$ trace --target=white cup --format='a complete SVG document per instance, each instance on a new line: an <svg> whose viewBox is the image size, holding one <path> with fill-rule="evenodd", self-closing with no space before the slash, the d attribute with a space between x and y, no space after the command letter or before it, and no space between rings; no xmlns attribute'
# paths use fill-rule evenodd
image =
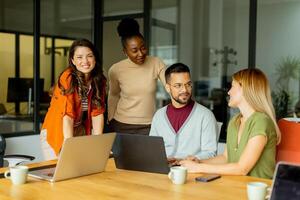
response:
<svg viewBox="0 0 300 200"><path fill-rule="evenodd" d="M18 185L26 183L27 179L28 171L28 167L26 166L13 166L15 167L10 167L10 169L4 173L5 178L10 179L14 185Z"/></svg>
<svg viewBox="0 0 300 200"><path fill-rule="evenodd" d="M172 167L171 166L170 171L168 175L169 179L175 184L176 184L180 185L185 183L187 178L187 168L179 166L174 166L176 167Z"/></svg>
<svg viewBox="0 0 300 200"><path fill-rule="evenodd" d="M265 198L267 194L268 185L266 183L260 182L251 182L247 184L247 190L248 200L265 200Z"/></svg>

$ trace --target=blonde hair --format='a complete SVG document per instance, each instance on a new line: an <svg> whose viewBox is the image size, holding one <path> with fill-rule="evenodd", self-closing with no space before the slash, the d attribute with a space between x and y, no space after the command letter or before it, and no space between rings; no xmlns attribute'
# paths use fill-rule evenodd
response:
<svg viewBox="0 0 300 200"><path fill-rule="evenodd" d="M244 98L254 110L260 112L264 113L270 117L274 124L276 130L277 136L277 144L279 144L281 139L281 134L279 128L277 124L274 108L272 102L271 93L269 83L267 78L263 72L261 70L257 69L243 69L233 74L232 78L242 86Z"/></svg>

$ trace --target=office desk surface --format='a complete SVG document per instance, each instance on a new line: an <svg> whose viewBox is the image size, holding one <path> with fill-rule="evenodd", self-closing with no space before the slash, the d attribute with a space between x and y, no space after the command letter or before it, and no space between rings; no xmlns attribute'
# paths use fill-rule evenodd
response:
<svg viewBox="0 0 300 200"><path fill-rule="evenodd" d="M245 176L223 176L219 179L207 183L195 182L194 178L200 174L189 174L187 183L183 185L173 185L166 175L123 170L116 169L113 160L110 158L105 172L77 178L54 183L39 180L30 178L26 184L17 186L12 185L9 179L0 178L0 199L6 199L29 200L40 199L44 200L51 199L55 200L60 199L66 200L70 199L74 200L78 199L82 200L91 199L140 199L173 199L177 200L182 199L224 200L247 200L246 187L247 182L254 181L262 181L271 186L271 180L254 178ZM51 161L41 163L28 165L31 167L36 167L56 163ZM2 168L0 174L6 170Z"/></svg>

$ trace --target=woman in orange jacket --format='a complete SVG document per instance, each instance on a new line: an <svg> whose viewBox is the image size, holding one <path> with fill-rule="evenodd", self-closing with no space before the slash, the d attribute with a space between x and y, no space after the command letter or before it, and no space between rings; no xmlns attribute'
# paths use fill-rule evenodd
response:
<svg viewBox="0 0 300 200"><path fill-rule="evenodd" d="M60 74L58 82L55 86L51 102L42 127L41 134L41 140L43 153L46 160L55 159L59 153L65 139L76 136L85 135L95 135L102 134L104 125L104 119L103 114L105 110L105 94L106 78L104 77L102 68L99 61L99 55L96 49L92 43L84 38L73 42L70 48L68 61L70 66Z"/></svg>

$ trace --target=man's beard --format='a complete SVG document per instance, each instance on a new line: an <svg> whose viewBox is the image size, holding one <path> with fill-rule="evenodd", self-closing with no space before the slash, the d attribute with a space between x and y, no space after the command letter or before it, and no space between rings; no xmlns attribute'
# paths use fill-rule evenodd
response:
<svg viewBox="0 0 300 200"><path fill-rule="evenodd" d="M176 97L175 97L171 94L172 99L178 103L182 105L186 105L190 102L191 98L191 94L190 93L186 93L185 92L186 96L190 96L185 100L183 100L179 98L181 94Z"/></svg>

